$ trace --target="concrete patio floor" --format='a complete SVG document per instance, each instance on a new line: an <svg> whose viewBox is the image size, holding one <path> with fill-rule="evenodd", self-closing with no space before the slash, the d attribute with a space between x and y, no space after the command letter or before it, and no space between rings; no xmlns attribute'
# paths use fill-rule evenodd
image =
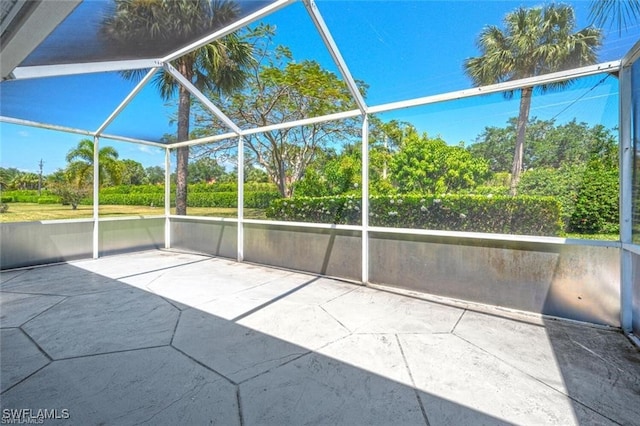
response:
<svg viewBox="0 0 640 426"><path fill-rule="evenodd" d="M44 420L44 424L113 425L141 424L294 425L311 424L354 425L603 424L640 424L640 352L618 331L510 313L489 309L484 312L386 292L326 278L197 255L165 251L150 251L0 273L1 393L2 423L11 422L11 416L35 417L41 409L69 419Z"/></svg>

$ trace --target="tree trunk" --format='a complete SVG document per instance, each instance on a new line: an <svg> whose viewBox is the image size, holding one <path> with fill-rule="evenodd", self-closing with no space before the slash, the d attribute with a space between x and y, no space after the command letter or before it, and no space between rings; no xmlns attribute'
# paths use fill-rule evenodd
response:
<svg viewBox="0 0 640 426"><path fill-rule="evenodd" d="M187 194L188 172L189 150L188 146L177 148L176 175L176 215L187 215ZM190 94L185 87L179 86L179 93L178 116L178 124L177 135L178 141L185 141L189 139L190 100ZM181 66L179 69L182 74L189 79L191 77L187 66Z"/></svg>
<svg viewBox="0 0 640 426"><path fill-rule="evenodd" d="M517 134L512 167L510 189L511 196L517 195L517 188L521 175L523 167L524 148L526 125L527 127L531 103L532 87L526 87L521 90L521 95L518 120L517 125Z"/></svg>

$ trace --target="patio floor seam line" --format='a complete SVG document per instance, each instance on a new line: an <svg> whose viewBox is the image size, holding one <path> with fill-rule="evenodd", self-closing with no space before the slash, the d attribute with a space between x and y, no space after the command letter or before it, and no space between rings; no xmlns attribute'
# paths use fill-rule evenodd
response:
<svg viewBox="0 0 640 426"><path fill-rule="evenodd" d="M146 275L151 273L160 272L171 269L174 269L198 263L206 262L211 260L211 258L204 258L206 259L201 259L175 265L167 266L162 268L151 270L147 270L143 272L127 275L118 277L110 278L112 279L119 280L136 277ZM103 276L105 275L97 274Z"/></svg>
<svg viewBox="0 0 640 426"><path fill-rule="evenodd" d="M171 337L169 344L171 346L173 346L173 344L177 330L179 326L183 311L178 309L178 316L176 319L175 323Z"/></svg>
<svg viewBox="0 0 640 426"><path fill-rule="evenodd" d="M74 296L54 296L57 297L62 297L63 299L55 303L51 306L40 312L34 316L30 318L20 325L19 328L21 328L30 322L36 319L45 313L64 302ZM25 329L23 331L24 333L28 335L28 334Z"/></svg>
<svg viewBox="0 0 640 426"><path fill-rule="evenodd" d="M233 380L222 373L214 369L195 358L186 352L182 350L171 344L170 347L197 364L210 371L214 373L231 384L235 386L239 386L239 383Z"/></svg>
<svg viewBox="0 0 640 426"><path fill-rule="evenodd" d="M394 332L395 339L401 354L404 365L411 381L412 387L414 391L415 396L421 411L426 425L429 426L430 424L426 410L422 401L419 394L417 386L414 379L413 374L410 368L405 354L404 349L399 338L399 334Z"/></svg>
<svg viewBox="0 0 640 426"><path fill-rule="evenodd" d="M321 307L326 304L330 303L335 300L339 298L343 297L359 289L360 288L366 287L366 285L362 284L357 284L349 282L345 282L348 284L353 286L354 288L348 290L343 293L336 296L317 305ZM322 277L325 278L327 277Z"/></svg>
<svg viewBox="0 0 640 426"><path fill-rule="evenodd" d="M188 305L184 305L188 307L185 308L181 308L175 304L180 302L173 301L170 297L163 296L150 290L142 290L148 292L159 297L176 309L180 312L182 312L193 307Z"/></svg>
<svg viewBox="0 0 640 426"><path fill-rule="evenodd" d="M0 289L0 294L5 293L16 294L28 296L35 296L56 297L62 297L67 298L73 296L67 295L58 294L50 293L27 293L29 292L10 290Z"/></svg>
<svg viewBox="0 0 640 426"><path fill-rule="evenodd" d="M609 417L579 400L567 393L557 388L543 380L523 370L518 367L476 344L452 332L454 336L471 345L517 371L526 376L557 393L561 394L573 402L577 403L586 409L616 424L620 424L619 422Z"/></svg>
<svg viewBox="0 0 640 426"><path fill-rule="evenodd" d="M54 360L36 341L36 340L32 338L32 336L28 334L26 330L22 329L22 325L18 327L17 327L35 346L50 362Z"/></svg>
<svg viewBox="0 0 640 426"><path fill-rule="evenodd" d="M63 361L101 356L139 351L168 347L170 346L167 342L166 344L141 347L117 350L95 353L84 354L69 356L58 358L53 358L51 362Z"/></svg>
<svg viewBox="0 0 640 426"><path fill-rule="evenodd" d="M12 385L0 393L0 395L2 395L8 392L20 384L26 381L39 372L50 365L54 362L56 361L52 360L49 360L46 364L37 369L27 376Z"/></svg>
<svg viewBox="0 0 640 426"><path fill-rule="evenodd" d="M326 309L323 305L325 304L320 304L322 305L318 305L319 308L335 321L342 327L350 333L348 334L356 334L356 330L352 330L344 324L337 318L328 311Z"/></svg>
<svg viewBox="0 0 640 426"><path fill-rule="evenodd" d="M239 426L244 426L244 418L243 413L242 400L240 390L240 386L236 384L235 390L236 388L236 398L238 409Z"/></svg>
<svg viewBox="0 0 640 426"><path fill-rule="evenodd" d="M313 278L292 289L285 292L247 311L242 314L235 317L230 320L231 322L236 323L249 316L279 301L310 285L320 279L320 275Z"/></svg>
<svg viewBox="0 0 640 426"><path fill-rule="evenodd" d="M466 313L467 311L467 309L463 309L463 310L459 317L450 331L451 334L453 334L458 325L459 324Z"/></svg>
<svg viewBox="0 0 640 426"><path fill-rule="evenodd" d="M270 373L275 370L299 359L303 357L313 353L317 353L317 350L308 350L290 359L289 359L282 363L274 366L265 371L259 373L255 375L242 380L242 381L238 382L238 386L242 385L259 377L266 374ZM282 357L285 358L287 357Z"/></svg>
<svg viewBox="0 0 640 426"><path fill-rule="evenodd" d="M23 275L29 271L31 269L26 269L21 271L15 275L11 277L5 281L0 282L0 286L17 278ZM6 273L13 270L4 271L0 270L0 276L4 273Z"/></svg>

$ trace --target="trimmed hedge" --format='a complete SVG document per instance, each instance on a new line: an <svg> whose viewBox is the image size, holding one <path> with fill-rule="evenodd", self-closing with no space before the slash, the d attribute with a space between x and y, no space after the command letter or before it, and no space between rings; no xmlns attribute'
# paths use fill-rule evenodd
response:
<svg viewBox="0 0 640 426"><path fill-rule="evenodd" d="M99 198L100 204L111 205L125 205L154 206L158 207L164 205L164 193L139 193L117 194L105 194L101 192ZM188 192L187 197L187 207L204 207L237 208L237 192L215 192ZM280 198L280 194L276 191L270 192L245 192L244 196L246 208L267 208L273 200ZM89 197L82 200L81 204L88 205L92 204L92 200ZM175 205L175 195L172 193L171 200L172 205Z"/></svg>
<svg viewBox="0 0 640 426"><path fill-rule="evenodd" d="M123 194L113 193L112 194L106 193L106 194L101 191L99 195L99 203L106 205L118 205L157 206L164 206L164 192L158 193L127 193ZM92 198L86 198L82 200L81 204L85 205L89 205L93 203Z"/></svg>
<svg viewBox="0 0 640 426"><path fill-rule="evenodd" d="M164 187L156 185L145 185L127 186L123 186L100 188L99 204L110 205L164 206ZM188 207L210 207L237 208L237 184L195 184L188 187L187 203ZM281 197L274 184L253 183L245 185L244 199L246 208L255 208L264 209L268 207L272 201ZM47 191L43 191L43 196L38 196L36 191L12 191L8 194L3 192L2 202L17 202L47 204L62 204L61 198ZM90 205L94 202L90 196L81 200L80 205ZM171 194L173 206L176 195ZM220 191L224 189L229 191Z"/></svg>
<svg viewBox="0 0 640 426"><path fill-rule="evenodd" d="M1 201L7 203L11 202L22 203L29 203L52 204L60 203L60 197L46 190L42 190L39 196L37 190L13 190L11 191L3 191L2 194Z"/></svg>
<svg viewBox="0 0 640 426"><path fill-rule="evenodd" d="M560 204L554 199L550 197L519 196L515 197L503 196L458 195L433 196L404 195L406 196L379 196L370 198L370 225L374 226L510 234L552 236L562 235L561 211ZM292 221L345 224L361 224L360 199L352 196L342 197L329 197L283 199L275 200L266 211L267 217L279 220Z"/></svg>
<svg viewBox="0 0 640 426"><path fill-rule="evenodd" d="M61 204L61 197L57 196L42 196L38 198L37 203L40 204Z"/></svg>
<svg viewBox="0 0 640 426"><path fill-rule="evenodd" d="M164 194L164 185L155 185L149 184L147 185L123 185L100 188L101 194ZM188 192L198 193L209 192L237 192L237 183L218 183L212 184L206 183L188 184ZM277 191L277 187L273 184L269 183L245 183L244 188L245 192L270 192Z"/></svg>

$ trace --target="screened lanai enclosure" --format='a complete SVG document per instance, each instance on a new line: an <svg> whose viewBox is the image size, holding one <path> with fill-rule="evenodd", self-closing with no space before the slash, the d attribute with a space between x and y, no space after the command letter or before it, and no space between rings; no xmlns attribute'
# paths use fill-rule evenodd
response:
<svg viewBox="0 0 640 426"><path fill-rule="evenodd" d="M522 4L510 2L245 1L227 2L21 1L3 2L1 103L2 167L41 173L58 177L39 181L40 213L31 219L12 219L20 207L19 190L3 177L1 264L3 270L154 249L196 253L327 276L448 301L487 305L618 328L636 342L640 329L640 236L637 171L640 106L639 21L593 21L589 2L569 2L570 44L578 49L542 58L537 50L525 54L532 64L491 63L494 47L487 38L502 30L504 49L520 29L505 18ZM65 202L70 218L46 217L48 205ZM562 50L565 34L537 36ZM125 160L142 165L143 176L135 179ZM81 194L77 210L68 205L73 194ZM120 157L102 156L107 147Z"/></svg>

